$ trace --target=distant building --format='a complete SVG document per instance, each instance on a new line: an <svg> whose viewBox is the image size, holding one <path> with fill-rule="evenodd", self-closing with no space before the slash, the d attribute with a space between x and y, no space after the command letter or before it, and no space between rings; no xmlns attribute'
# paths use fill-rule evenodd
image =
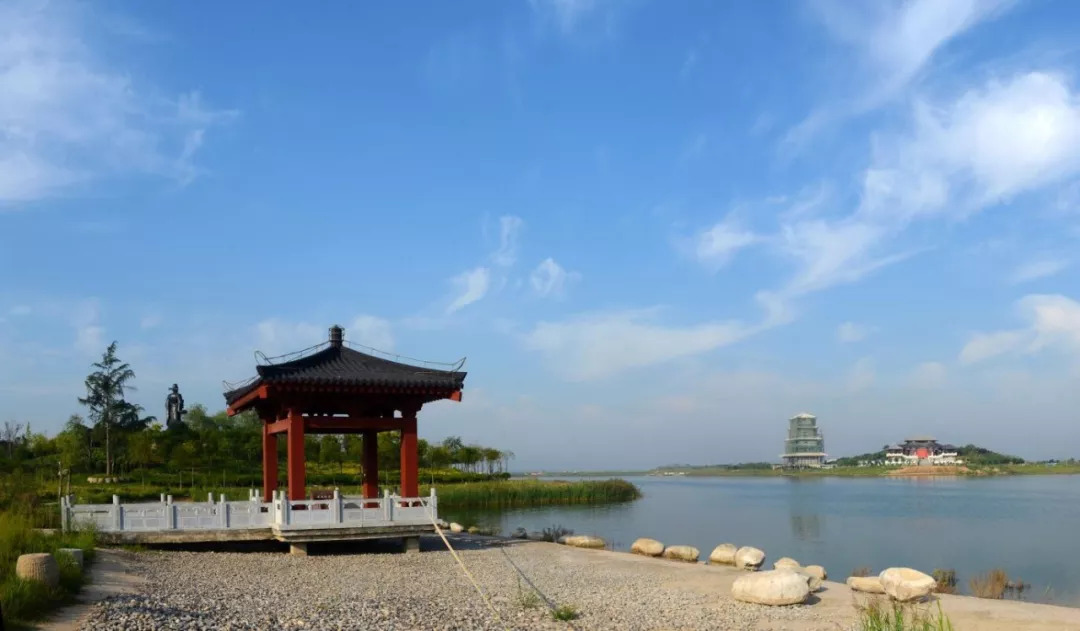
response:
<svg viewBox="0 0 1080 631"><path fill-rule="evenodd" d="M935 438L927 436L919 436L906 439L902 444L885 446L885 464L890 465L956 465L963 464L963 460L959 459L957 448L952 445L938 443Z"/></svg>
<svg viewBox="0 0 1080 631"><path fill-rule="evenodd" d="M817 426L817 420L815 416L803 412L789 419L789 425L785 447L785 453L781 455L784 468L820 468L824 466L827 455L824 451L824 438Z"/></svg>

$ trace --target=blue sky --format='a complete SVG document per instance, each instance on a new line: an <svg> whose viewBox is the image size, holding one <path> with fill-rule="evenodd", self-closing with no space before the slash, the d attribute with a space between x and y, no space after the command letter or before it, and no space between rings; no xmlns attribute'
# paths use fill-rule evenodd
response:
<svg viewBox="0 0 1080 631"><path fill-rule="evenodd" d="M288 352L322 341L331 323L344 325L351 340L410 356L447 361L468 356L465 400L429 405L421 414L420 435L436 440L450 434L514 450L519 468L625 467L776 459L788 415L816 412L833 456L862 452L919 432L1035 457L1075 457L1080 431L1080 296L1075 253L1080 234L1079 6L1071 2L964 1L737 3L582 0L338 4L316 10L258 4L73 3L0 1L0 415L52 433L75 411L87 368L113 339L139 376L133 398L159 415L167 385L177 381L189 402L221 408L221 383L253 374L253 351Z"/></svg>

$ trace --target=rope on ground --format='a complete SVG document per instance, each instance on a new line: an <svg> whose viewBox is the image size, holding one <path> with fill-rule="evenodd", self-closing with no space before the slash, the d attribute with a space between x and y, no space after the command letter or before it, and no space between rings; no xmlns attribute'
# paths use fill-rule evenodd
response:
<svg viewBox="0 0 1080 631"><path fill-rule="evenodd" d="M485 593L466 566L458 554L454 549L441 528L429 510L429 517L437 533L474 587L481 597L500 625L505 627L509 630L506 624Z"/></svg>

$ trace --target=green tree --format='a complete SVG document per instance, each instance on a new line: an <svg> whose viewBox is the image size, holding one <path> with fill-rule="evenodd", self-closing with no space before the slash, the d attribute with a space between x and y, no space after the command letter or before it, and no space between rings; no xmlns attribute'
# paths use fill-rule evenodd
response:
<svg viewBox="0 0 1080 631"><path fill-rule="evenodd" d="M90 440L90 431L85 425L81 416L74 414L68 420L64 428L57 436L55 440L61 460L67 468L72 469L81 468L89 464L92 451Z"/></svg>
<svg viewBox="0 0 1080 631"><path fill-rule="evenodd" d="M342 447L340 437L336 435L323 435L319 441L319 463L326 465L334 463L339 463L339 472L341 471L342 455Z"/></svg>
<svg viewBox="0 0 1080 631"><path fill-rule="evenodd" d="M130 418L131 406L124 399L125 390L134 390L129 384L135 377L135 373L128 364L122 362L116 355L117 343L114 341L109 345L100 361L93 364L94 371L86 379L85 384L88 396L79 398L80 403L88 408L90 417L96 425L104 427L105 471L106 475L111 475L113 470L113 457L111 445L110 428L113 424Z"/></svg>

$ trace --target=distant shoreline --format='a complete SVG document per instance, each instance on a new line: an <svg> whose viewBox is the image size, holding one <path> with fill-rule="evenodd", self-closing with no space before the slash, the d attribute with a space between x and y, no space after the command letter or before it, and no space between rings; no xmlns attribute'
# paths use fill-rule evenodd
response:
<svg viewBox="0 0 1080 631"><path fill-rule="evenodd" d="M683 477L976 477L1022 475L1080 475L1080 465L1055 465L1032 464L1019 465L976 466L963 468L951 466L898 467L847 467L827 469L788 470L778 469L731 469L720 467L687 467L658 469L643 471L604 471L543 472L513 476L522 478L545 477L668 477L672 478Z"/></svg>

